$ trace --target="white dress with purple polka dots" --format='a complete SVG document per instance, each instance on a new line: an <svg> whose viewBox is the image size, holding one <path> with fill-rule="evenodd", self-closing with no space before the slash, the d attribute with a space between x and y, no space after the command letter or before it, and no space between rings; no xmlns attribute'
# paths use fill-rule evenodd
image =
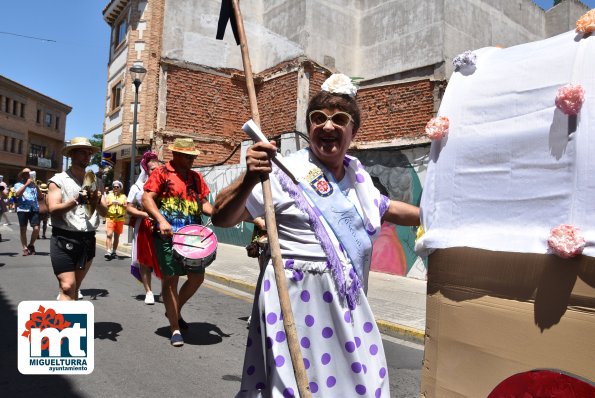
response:
<svg viewBox="0 0 595 398"><path fill-rule="evenodd" d="M311 391L313 397L390 397L389 384L386 360L380 334L362 286L356 304L348 304L346 300L341 298L329 264L313 230L308 216L292 205L293 201L282 189L278 180L271 173L271 182L285 272L298 337ZM272 263L270 261L259 279L246 348L240 393L235 397L299 397L298 391L285 334ZM254 218L263 214L261 190L257 186L245 206ZM354 271L344 256L341 256L343 275L346 280L352 277ZM348 199L358 201L355 192L348 192ZM291 245L300 242L300 248Z"/></svg>

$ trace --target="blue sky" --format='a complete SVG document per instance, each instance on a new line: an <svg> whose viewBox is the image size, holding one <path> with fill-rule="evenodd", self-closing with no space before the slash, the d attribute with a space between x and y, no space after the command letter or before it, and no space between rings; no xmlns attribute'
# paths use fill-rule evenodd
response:
<svg viewBox="0 0 595 398"><path fill-rule="evenodd" d="M67 118L66 139L78 136L91 137L94 133L102 133L106 90L107 68L110 31L109 26L103 21L102 10L108 4L109 0L13 0L3 1L0 16L0 74L8 78L73 107ZM537 0L537 4L545 9L552 7L553 0ZM595 0L581 0L591 8L595 7ZM52 40L46 41L17 36L19 35Z"/></svg>

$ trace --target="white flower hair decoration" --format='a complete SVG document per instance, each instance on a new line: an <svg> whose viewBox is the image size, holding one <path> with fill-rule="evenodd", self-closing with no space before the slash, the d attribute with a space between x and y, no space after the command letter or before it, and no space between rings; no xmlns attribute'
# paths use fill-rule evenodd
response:
<svg viewBox="0 0 595 398"><path fill-rule="evenodd" d="M327 78L321 87L322 90L334 94L341 94L347 95L354 98L357 93L357 87L353 83L352 79L346 75L340 73L336 73Z"/></svg>

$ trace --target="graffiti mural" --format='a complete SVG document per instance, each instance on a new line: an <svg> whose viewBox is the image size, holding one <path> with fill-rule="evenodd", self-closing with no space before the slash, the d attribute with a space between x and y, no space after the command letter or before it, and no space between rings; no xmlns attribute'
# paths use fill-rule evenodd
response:
<svg viewBox="0 0 595 398"><path fill-rule="evenodd" d="M354 156L358 157L372 178L379 191L392 199L419 205L422 191L422 185L418 173L425 169L425 163L427 156L428 148L419 148L408 150L399 150L392 148L385 149L365 150L353 152ZM427 260L415 255L414 248L417 228L398 226L385 221L382 225L380 235L374 244L372 257L371 270L425 280L427 275Z"/></svg>
<svg viewBox="0 0 595 398"><path fill-rule="evenodd" d="M224 166L204 167L196 169L202 174L211 192L208 198L209 202L213 204L218 192L236 180L245 170L245 166L239 165ZM219 242L224 243L242 246L247 245L251 239L254 224L242 222L234 227L226 228L212 227L215 233Z"/></svg>

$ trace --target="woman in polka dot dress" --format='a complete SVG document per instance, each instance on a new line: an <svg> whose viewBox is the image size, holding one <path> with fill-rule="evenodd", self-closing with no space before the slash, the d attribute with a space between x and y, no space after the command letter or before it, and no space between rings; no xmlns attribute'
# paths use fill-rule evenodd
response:
<svg viewBox="0 0 595 398"><path fill-rule="evenodd" d="M270 177L280 245L298 338L312 397L390 397L389 382L382 340L365 294L373 241L379 234L382 220L401 225L419 225L419 209L406 203L394 201L380 194L358 160L345 154L360 125L360 111L355 99L356 89L346 75L334 74L324 83L320 92L309 101L307 124L311 146L282 159L298 180L297 186L281 171L271 165L270 158L276 154L275 144L256 143L246 153L247 172L217 196L212 220L215 225L227 227L265 214L259 175L272 173ZM241 387L237 397L298 397L298 392L285 334L272 264L270 261L259 278L246 348Z"/></svg>

